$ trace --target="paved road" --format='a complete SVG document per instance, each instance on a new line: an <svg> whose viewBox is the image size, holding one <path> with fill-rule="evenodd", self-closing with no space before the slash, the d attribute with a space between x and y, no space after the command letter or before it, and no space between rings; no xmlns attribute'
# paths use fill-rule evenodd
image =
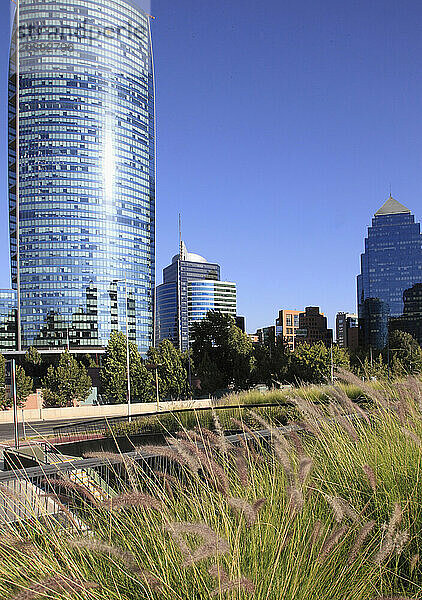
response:
<svg viewBox="0 0 422 600"><path fill-rule="evenodd" d="M34 437L38 436L40 437L49 435L53 433L53 428L62 425L69 423L73 423L82 422L86 420L93 420L91 419L73 419L75 420L44 421L40 422L26 423L25 426L27 437ZM5 445L5 442L13 441L14 437L14 428L13 424L0 424L0 444ZM19 435L23 437L23 430L22 423L19 423Z"/></svg>

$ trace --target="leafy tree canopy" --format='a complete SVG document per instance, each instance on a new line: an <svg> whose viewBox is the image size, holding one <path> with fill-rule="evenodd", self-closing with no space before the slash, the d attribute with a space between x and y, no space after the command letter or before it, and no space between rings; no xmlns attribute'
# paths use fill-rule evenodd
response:
<svg viewBox="0 0 422 600"><path fill-rule="evenodd" d="M329 381L331 373L331 348L328 348L322 341L311 345L305 343L297 346L292 356L291 363L291 374L296 381L300 381L308 383L321 383ZM348 369L350 365L348 352L344 349L337 346L333 346L333 358L334 368L339 368Z"/></svg>
<svg viewBox="0 0 422 600"><path fill-rule="evenodd" d="M127 350L126 337L122 332L115 331L111 335L104 355L103 355L100 373L103 399L110 404L117 404L127 402L127 361L126 354ZM129 353L131 396L131 402L148 402L154 400L154 385L153 374L147 370L137 347L134 343L129 342Z"/></svg>
<svg viewBox="0 0 422 600"><path fill-rule="evenodd" d="M92 382L84 366L77 362L73 356L66 351L61 355L57 366L50 365L42 382L43 388L44 407L61 407L72 406L74 401L85 401L91 392L92 386Z"/></svg>
<svg viewBox="0 0 422 600"><path fill-rule="evenodd" d="M159 393L161 398L178 398L185 397L188 392L188 385L187 372L184 363L184 356L181 351L174 346L170 340L163 340L157 348L150 348L148 355L149 362L158 365Z"/></svg>
<svg viewBox="0 0 422 600"><path fill-rule="evenodd" d="M195 323L192 328L192 334L193 342L192 346L193 360L196 372L201 380L201 387L204 392L209 393L232 386L236 389L243 389L247 387L254 363L252 352L252 343L249 337L236 326L233 318L229 315L225 315L217 311L209 311L205 318Z"/></svg>

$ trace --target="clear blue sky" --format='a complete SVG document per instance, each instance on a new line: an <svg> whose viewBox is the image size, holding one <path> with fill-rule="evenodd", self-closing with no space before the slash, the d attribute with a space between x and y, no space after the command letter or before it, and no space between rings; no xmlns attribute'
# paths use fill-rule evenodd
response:
<svg viewBox="0 0 422 600"><path fill-rule="evenodd" d="M331 1L223 0L208 3L203 0L152 0L157 83L158 165L157 209L158 229L158 282L161 282L161 270L178 250L178 211L183 213L183 236L189 249L221 264L223 278L238 282L238 311L246 316L248 332L272 323L280 307L301 309L306 305L319 305L332 321L337 310L356 310L356 278L364 236L372 215L387 198L391 183L393 195L422 218L422 5L416 0ZM6 93L9 9L5 0L1 4L0 120L0 180L2 215L0 223L0 286L9 286L6 170Z"/></svg>

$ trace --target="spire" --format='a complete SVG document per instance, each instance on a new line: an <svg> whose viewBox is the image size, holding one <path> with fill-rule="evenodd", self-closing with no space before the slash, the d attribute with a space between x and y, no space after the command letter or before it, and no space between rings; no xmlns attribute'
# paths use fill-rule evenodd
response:
<svg viewBox="0 0 422 600"><path fill-rule="evenodd" d="M375 216L378 216L394 214L402 214L404 213L409 214L412 212L408 208L403 205L393 198L390 193L389 197L383 205L375 214Z"/></svg>

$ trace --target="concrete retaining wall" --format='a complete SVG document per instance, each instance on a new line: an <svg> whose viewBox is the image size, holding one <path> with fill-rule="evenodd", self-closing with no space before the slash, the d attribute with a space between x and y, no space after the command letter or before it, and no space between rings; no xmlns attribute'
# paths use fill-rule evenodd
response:
<svg viewBox="0 0 422 600"><path fill-rule="evenodd" d="M71 421L79 419L94 419L104 417L112 417L125 416L129 413L127 404L120 404L118 405L86 406L59 408L33 409L19 410L19 422L22 422L22 415L26 423L38 421ZM201 400L192 400L168 402L160 402L160 411L200 408L207 408L211 406L211 399L203 399ZM134 415L145 413L157 412L157 405L155 401L150 403L139 403L131 405L131 414ZM13 410L0 412L0 423L13 423Z"/></svg>

